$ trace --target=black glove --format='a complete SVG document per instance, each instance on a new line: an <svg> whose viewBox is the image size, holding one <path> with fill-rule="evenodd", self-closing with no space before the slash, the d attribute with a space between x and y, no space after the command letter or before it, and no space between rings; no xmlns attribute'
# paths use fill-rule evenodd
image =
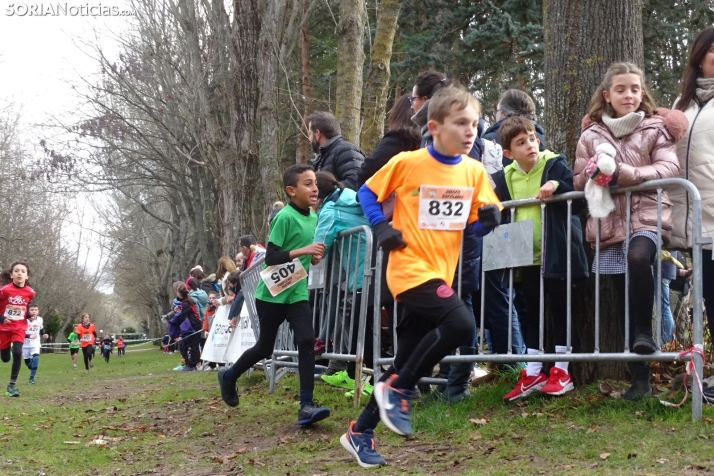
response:
<svg viewBox="0 0 714 476"><path fill-rule="evenodd" d="M500 225L501 221L501 213L498 207L494 204L490 204L479 208L478 213L479 220L482 226L486 228L492 229Z"/></svg>
<svg viewBox="0 0 714 476"><path fill-rule="evenodd" d="M396 230L390 226L388 222L384 221L377 224L373 227L378 242L382 247L384 251L389 252L396 249L400 249L406 247L406 243L403 241L402 234L399 230Z"/></svg>

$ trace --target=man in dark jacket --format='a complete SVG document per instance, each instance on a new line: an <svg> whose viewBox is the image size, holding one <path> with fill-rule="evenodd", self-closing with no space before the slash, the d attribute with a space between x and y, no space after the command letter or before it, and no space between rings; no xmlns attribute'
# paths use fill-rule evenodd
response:
<svg viewBox="0 0 714 476"><path fill-rule="evenodd" d="M327 112L315 112L306 119L309 137L313 151L318 155L313 161L314 170L331 172L345 187L358 191L358 172L364 160L364 155L360 148L353 144L344 140L341 135L341 130L339 122L333 115Z"/></svg>

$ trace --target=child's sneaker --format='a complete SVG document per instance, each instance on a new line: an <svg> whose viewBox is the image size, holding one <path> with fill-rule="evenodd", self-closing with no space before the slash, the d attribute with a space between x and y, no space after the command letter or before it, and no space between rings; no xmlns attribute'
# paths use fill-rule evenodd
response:
<svg viewBox="0 0 714 476"><path fill-rule="evenodd" d="M93 361L90 361L89 365L90 369L94 367L94 365Z"/></svg>
<svg viewBox="0 0 714 476"><path fill-rule="evenodd" d="M177 371L182 371L184 369L184 365L180 364L175 368L172 370Z"/></svg>
<svg viewBox="0 0 714 476"><path fill-rule="evenodd" d="M342 388L349 389L353 389L355 385L355 380L349 377L347 371L342 370L335 373L331 375L323 374L321 377L322 380L330 385Z"/></svg>
<svg viewBox="0 0 714 476"><path fill-rule="evenodd" d="M73 366L74 371L75 370L77 370L77 366L75 363Z"/></svg>
<svg viewBox="0 0 714 476"><path fill-rule="evenodd" d="M375 449L374 438L374 434L373 430L366 430L361 433L354 433L353 428L355 421L351 421L347 432L341 436L340 441L343 447L348 451L356 458L359 465L364 468L370 468L380 466L386 464L384 458L377 453Z"/></svg>
<svg viewBox="0 0 714 476"><path fill-rule="evenodd" d="M396 389L390 385L398 377L395 373L385 382L378 382L374 390L374 396L379 408L381 421L390 429L401 436L411 436L412 430L410 419L410 406L412 398L412 390Z"/></svg>
<svg viewBox="0 0 714 476"><path fill-rule="evenodd" d="M235 382L230 382L225 379L224 375L228 371L228 367L223 367L218 370L217 375L221 396L224 402L229 406L234 407L238 406L239 402L239 397L236 388Z"/></svg>
<svg viewBox="0 0 714 476"><path fill-rule="evenodd" d="M364 397L368 397L372 395L373 393L374 388L371 384L367 383L363 385L361 395ZM345 397L349 399L353 399L355 394L354 387L353 389L345 393Z"/></svg>
<svg viewBox="0 0 714 476"><path fill-rule="evenodd" d="M20 393L18 389L16 388L14 384L9 384L7 387L6 391L6 395L12 397L19 397Z"/></svg>
<svg viewBox="0 0 714 476"><path fill-rule="evenodd" d="M513 390L504 396L504 402L511 402L524 397L540 389L545 386L547 379L546 375L542 372L535 376L527 376L525 368L523 369L519 380Z"/></svg>
<svg viewBox="0 0 714 476"><path fill-rule="evenodd" d="M34 377L30 377L29 380L29 384L34 385L36 383Z"/></svg>
<svg viewBox="0 0 714 476"><path fill-rule="evenodd" d="M323 407L319 407L317 402L314 399L312 402L303 406L298 412L298 425L307 425L315 423L324 419L330 416L330 409Z"/></svg>
<svg viewBox="0 0 714 476"><path fill-rule="evenodd" d="M555 396L562 395L569 391L574 389L572 379L569 373L557 367L551 367L546 385L542 387L540 391L546 394Z"/></svg>

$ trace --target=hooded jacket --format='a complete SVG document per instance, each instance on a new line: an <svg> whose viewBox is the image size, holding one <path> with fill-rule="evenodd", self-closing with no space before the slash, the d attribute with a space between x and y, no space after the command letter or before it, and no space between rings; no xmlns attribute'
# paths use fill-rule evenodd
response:
<svg viewBox="0 0 714 476"><path fill-rule="evenodd" d="M346 188L341 191L336 189L332 194L326 197L318 213L318 221L315 233L314 243L321 242L325 244L326 248L325 256L328 256L340 232L355 227L364 226L370 227L370 222L364 215L361 207L356 198L356 191ZM349 291L353 290L355 285L354 272L355 267L359 266L356 289L362 289L362 285L364 269L366 245L363 234L358 255L357 247L360 234L351 236L351 245L346 241L344 249L336 249L343 256L342 262L343 274L349 272ZM332 259L338 259L339 255L333 254Z"/></svg>
<svg viewBox="0 0 714 476"><path fill-rule="evenodd" d="M679 177L689 180L696 186L700 193L702 202L702 234L706 237L714 237L714 100L710 100L701 105L696 101L692 101L684 113L688 121L688 129L683 140L678 143L676 149L680 167ZM667 192L674 205L674 219L670 246L674 248L692 248L692 210L688 200L687 193L681 187L676 187ZM712 245L705 245L705 249L711 249Z"/></svg>
<svg viewBox="0 0 714 476"><path fill-rule="evenodd" d="M583 131L578 143L574 168L573 182L576 190L583 190L588 179L584 170L590 158L594 156L596 147L602 143L610 143L617 152L615 159L617 166L611 185L630 186L649 180L678 177L679 165L674 146L683 136L687 128L687 120L682 112L659 108L656 114L648 118L644 118L632 132L619 139L602 123L593 123L588 115L583 119L582 126ZM631 200L630 234L641 231L657 231L657 191L632 193ZM600 237L601 245L606 246L623 242L626 238L626 194L613 194L615 209L605 218L601 219ZM672 227L672 205L667 192L663 190L662 199L662 234L664 241L668 244ZM586 227L586 240L593 245L596 239L596 220L589 216Z"/></svg>
<svg viewBox="0 0 714 476"><path fill-rule="evenodd" d="M200 319L203 319L208 303L208 296L206 292L202 289L198 289L189 292L189 294L194 301L196 310L198 315Z"/></svg>
<svg viewBox="0 0 714 476"><path fill-rule="evenodd" d="M360 148L353 144L344 140L339 134L330 139L319 148L320 153L313 161L313 166L316 171L324 171L331 172L339 182L341 182L346 187L356 191L358 188L358 171L364 160L364 154Z"/></svg>
<svg viewBox="0 0 714 476"><path fill-rule="evenodd" d="M500 144L497 133L502 123L509 117L506 117L498 121L485 130L481 138L486 140L490 140ZM536 135L540 142L539 149L542 152L546 150L545 131L543 127L534 121L531 121L535 127ZM502 157L503 167L510 165L514 161L504 156Z"/></svg>
<svg viewBox="0 0 714 476"><path fill-rule="evenodd" d="M540 245L545 255L543 259L543 277L550 279L565 279L567 275L567 221L571 220L571 277L574 279L588 277L588 267L583 242L581 223L578 215L584 208L583 200L574 200L571 209L572 215L568 218L567 202L557 202L549 204L546 208L545 221L542 225L545 232L545 241ZM541 176L541 187L548 181L557 180L559 184L553 195L557 195L573 191L573 172L567 164L565 156L548 151L544 151L541 156L545 155L546 163ZM511 192L508 185L510 181L508 175L513 173L515 166L510 166L492 175L496 194L502 202L512 200ZM502 224L510 223L510 209L504 209L502 216Z"/></svg>

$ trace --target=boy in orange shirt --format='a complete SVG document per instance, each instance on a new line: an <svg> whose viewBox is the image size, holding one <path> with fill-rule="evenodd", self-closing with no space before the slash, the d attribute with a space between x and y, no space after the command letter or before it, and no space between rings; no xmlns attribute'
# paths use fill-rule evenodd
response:
<svg viewBox="0 0 714 476"><path fill-rule="evenodd" d="M405 311L398 325L398 340L395 361L378 382L368 404L357 420L350 423L348 430L341 438L341 443L357 460L361 467L372 467L385 464L384 459L375 451L373 430L380 420L393 431L404 436L411 436L410 407L412 390L421 376L462 343L465 337L475 332L475 321L463 302L451 287L458 260L463 231L468 226L481 237L500 224L500 204L490 184L488 175L481 163L465 156L471 149L475 140L480 108L478 101L461 87L445 87L432 97L428 111L428 127L435 141L428 148L399 154L362 186L358 193L360 203L373 228L379 243L386 252L390 252L387 274L387 283L392 294L404 305ZM383 215L380 203L389 197L396 192L393 225L389 224Z"/></svg>

